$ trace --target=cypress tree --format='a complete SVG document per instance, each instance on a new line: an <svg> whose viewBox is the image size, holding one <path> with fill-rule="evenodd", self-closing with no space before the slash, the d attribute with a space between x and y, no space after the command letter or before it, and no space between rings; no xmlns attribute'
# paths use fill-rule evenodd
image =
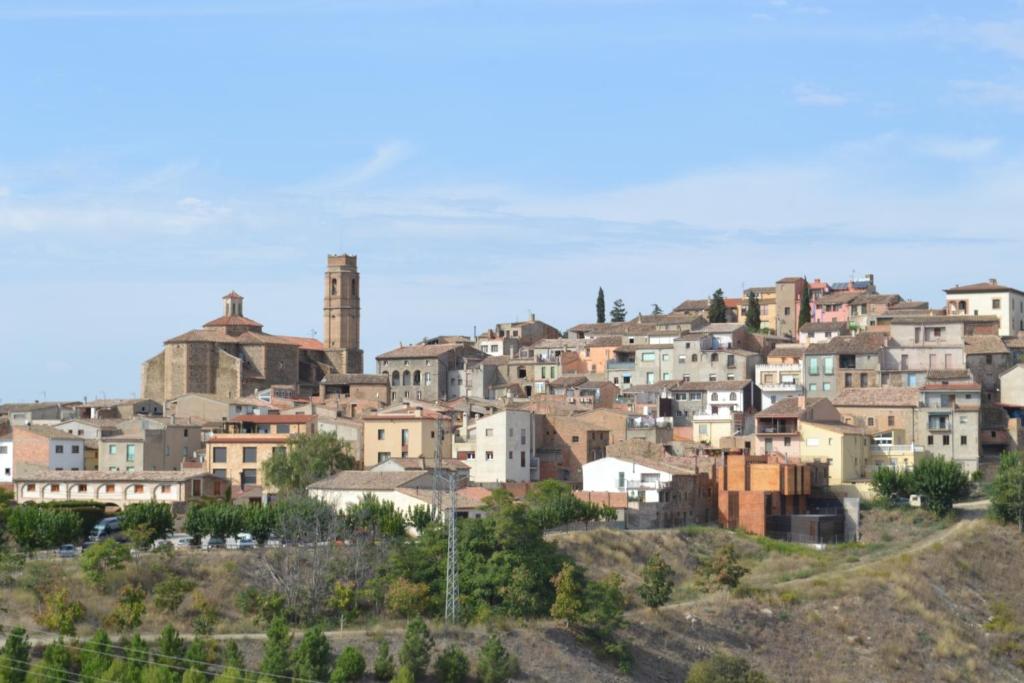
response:
<svg viewBox="0 0 1024 683"><path fill-rule="evenodd" d="M267 632L267 639L260 668L262 673L286 677L291 675L290 667L291 635L285 620L278 614L270 623Z"/></svg>
<svg viewBox="0 0 1024 683"><path fill-rule="evenodd" d="M423 677L429 668L434 642L425 623L421 618L417 617L410 621L407 626L402 647L399 654L399 660L403 668L408 668L417 679Z"/></svg>
<svg viewBox="0 0 1024 683"><path fill-rule="evenodd" d="M727 321L727 311L724 299L723 290L720 288L713 293L711 302L708 309L708 318L710 323L723 323Z"/></svg>
<svg viewBox="0 0 1024 683"><path fill-rule="evenodd" d="M750 290L748 294L746 318L745 322L748 329L755 332L761 329L760 305L758 297L754 291Z"/></svg>
<svg viewBox="0 0 1024 683"><path fill-rule="evenodd" d="M294 678L309 680L325 681L329 678L331 671L331 653L330 646L322 630L318 627L312 627L306 631L294 653L292 667Z"/></svg>
<svg viewBox="0 0 1024 683"><path fill-rule="evenodd" d="M801 327L805 324L811 322L810 297L809 287L805 278L804 281L799 316L799 327Z"/></svg>
<svg viewBox="0 0 1024 683"><path fill-rule="evenodd" d="M599 287L596 303L596 323L605 323L606 320L605 315L605 300L603 288Z"/></svg>

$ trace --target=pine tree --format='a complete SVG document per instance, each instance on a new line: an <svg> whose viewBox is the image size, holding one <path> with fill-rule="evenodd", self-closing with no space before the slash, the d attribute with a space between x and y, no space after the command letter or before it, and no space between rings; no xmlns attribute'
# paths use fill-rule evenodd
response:
<svg viewBox="0 0 1024 683"><path fill-rule="evenodd" d="M291 675L290 666L290 656L292 637L286 622L279 614L270 622L267 632L267 638L260 667L260 672L274 676L282 676L287 677Z"/></svg>
<svg viewBox="0 0 1024 683"><path fill-rule="evenodd" d="M674 572L658 553L654 553L646 562L641 574L642 582L639 591L642 600L649 607L655 609L667 603L672 594Z"/></svg>
<svg viewBox="0 0 1024 683"><path fill-rule="evenodd" d="M82 650L80 655L81 677L83 681L92 680L101 680L113 662L113 658L110 653L111 649L111 642L107 633L102 629L98 629L87 642L87 647Z"/></svg>
<svg viewBox="0 0 1024 683"><path fill-rule="evenodd" d="M626 318L627 312L624 303L621 299L617 299L613 302L613 306L610 312L610 318L611 322L624 322Z"/></svg>
<svg viewBox="0 0 1024 683"><path fill-rule="evenodd" d="M225 668L234 668L240 670L245 669L245 663L239 648L237 642L230 639L224 647L222 659L222 663Z"/></svg>
<svg viewBox="0 0 1024 683"><path fill-rule="evenodd" d="M663 311L659 305L657 304L653 304L652 308L651 315L663 315Z"/></svg>
<svg viewBox="0 0 1024 683"><path fill-rule="evenodd" d="M514 657L507 652L497 635L491 635L480 650L477 665L477 677L481 683L506 683L518 674L518 665Z"/></svg>
<svg viewBox="0 0 1024 683"><path fill-rule="evenodd" d="M0 650L0 683L22 683L25 679L25 671L28 667L31 647L27 639L25 629L16 626L8 635L3 646Z"/></svg>
<svg viewBox="0 0 1024 683"><path fill-rule="evenodd" d="M550 611L551 616L562 621L570 628L578 622L583 609L583 591L578 569L572 563L567 562L562 565L561 571L552 578L552 582L555 588L555 598Z"/></svg>
<svg viewBox="0 0 1024 683"><path fill-rule="evenodd" d="M417 617L410 621L407 626L402 647L399 654L399 660L402 667L410 669L416 678L422 678L426 673L430 663L434 642L425 623L421 618Z"/></svg>
<svg viewBox="0 0 1024 683"><path fill-rule="evenodd" d="M464 683L468 679L470 666L468 658L457 645L448 645L438 657L435 663L435 676L440 683Z"/></svg>
<svg viewBox="0 0 1024 683"><path fill-rule="evenodd" d="M184 656L186 649L184 641L173 626L169 624L163 628L157 644L157 653L155 657L156 663L166 666L171 667L178 665L178 660Z"/></svg>
<svg viewBox="0 0 1024 683"><path fill-rule="evenodd" d="M353 683L362 679L365 672L366 664L364 656L359 650L352 646L346 646L337 657L334 668L331 674L330 683Z"/></svg>
<svg viewBox="0 0 1024 683"><path fill-rule="evenodd" d="M374 677L379 681L390 681L395 674L395 668L393 659L390 653L388 642L383 639L379 641L377 654L374 663Z"/></svg>
<svg viewBox="0 0 1024 683"><path fill-rule="evenodd" d="M599 287L596 303L596 323L605 323L606 320L605 315L605 299L603 289Z"/></svg>
<svg viewBox="0 0 1024 683"><path fill-rule="evenodd" d="M331 674L331 653L330 646L322 630L318 627L312 627L306 631L302 639L294 651L292 663L293 676L298 679L326 681Z"/></svg>
<svg viewBox="0 0 1024 683"><path fill-rule="evenodd" d="M805 278L801 298L798 328L812 321L811 320L810 297L810 292L808 284Z"/></svg>
<svg viewBox="0 0 1024 683"><path fill-rule="evenodd" d="M755 332L761 330L760 303L755 291L751 290L748 292L746 317L745 324L748 329Z"/></svg>
<svg viewBox="0 0 1024 683"><path fill-rule="evenodd" d="M184 674L182 678L182 683L207 683L207 677L203 670L193 666L188 669Z"/></svg>
<svg viewBox="0 0 1024 683"><path fill-rule="evenodd" d="M70 651L60 639L45 647L43 658L34 664L29 671L26 678L26 683L70 683L78 678L73 673L72 659Z"/></svg>
<svg viewBox="0 0 1024 683"><path fill-rule="evenodd" d="M179 673L159 664L153 663L143 669L140 676L140 683L175 683L181 679L175 674Z"/></svg>
<svg viewBox="0 0 1024 683"><path fill-rule="evenodd" d="M724 299L723 290L719 287L713 294L708 310L708 318L710 323L722 323L727 322L727 311Z"/></svg>
<svg viewBox="0 0 1024 683"><path fill-rule="evenodd" d="M213 683L246 683L246 678L239 668L234 666L227 666L224 670L213 679Z"/></svg>

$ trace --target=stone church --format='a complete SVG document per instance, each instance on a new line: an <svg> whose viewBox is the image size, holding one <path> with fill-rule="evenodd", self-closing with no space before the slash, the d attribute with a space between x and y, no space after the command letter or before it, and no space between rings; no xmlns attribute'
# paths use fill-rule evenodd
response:
<svg viewBox="0 0 1024 683"><path fill-rule="evenodd" d="M223 315L206 323L200 328L189 331L165 341L162 352L142 363L142 396L162 403L187 393L198 393L226 399L248 396L259 390L271 387L290 387L301 396L317 394L319 381L329 373L362 373L362 351L359 347L359 278L356 255L328 255L324 281L324 332L322 341L313 338L277 335L264 332L262 324L245 316L243 310L243 297L233 291L223 297Z"/></svg>

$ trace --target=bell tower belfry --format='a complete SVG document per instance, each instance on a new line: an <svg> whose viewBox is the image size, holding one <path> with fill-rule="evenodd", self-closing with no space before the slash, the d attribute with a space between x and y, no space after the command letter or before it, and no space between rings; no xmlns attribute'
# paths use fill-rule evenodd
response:
<svg viewBox="0 0 1024 683"><path fill-rule="evenodd" d="M363 373L363 353L359 346L360 326L359 275L357 267L357 259L355 255L341 254L339 255L328 255L324 281L324 318L323 341L325 350L338 372L345 373Z"/></svg>

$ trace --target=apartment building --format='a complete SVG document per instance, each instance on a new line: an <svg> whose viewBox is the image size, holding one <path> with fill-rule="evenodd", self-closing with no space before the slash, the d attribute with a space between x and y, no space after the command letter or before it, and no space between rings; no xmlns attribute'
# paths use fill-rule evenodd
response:
<svg viewBox="0 0 1024 683"><path fill-rule="evenodd" d="M808 398L833 398L843 389L856 387L863 388L882 385L883 353L887 345L887 336L879 333L862 333L851 337L840 336L823 343L810 345L805 351L802 369L805 392Z"/></svg>
<svg viewBox="0 0 1024 683"><path fill-rule="evenodd" d="M779 344L769 353L766 362L755 365L755 384L760 393L762 406L767 407L781 400L803 395L803 362L804 350L802 346L795 344Z"/></svg>
<svg viewBox="0 0 1024 683"><path fill-rule="evenodd" d="M23 472L40 469L63 470L85 470L85 439L72 435L48 425L38 424L14 426L9 436L8 446L11 473L3 475L16 477Z"/></svg>
<svg viewBox="0 0 1024 683"><path fill-rule="evenodd" d="M158 502L170 504L179 512L191 501L222 497L231 485L224 479L205 472L192 470L177 471L126 472L34 470L17 476L14 483L15 499L19 504L64 501L94 501L119 507L142 502Z"/></svg>
<svg viewBox="0 0 1024 683"><path fill-rule="evenodd" d="M1001 284L994 277L987 281L963 286L959 285L945 290L946 298L946 311L949 316L980 316L993 315L999 320L997 333L1001 336L1012 336L1024 330L1024 292L1012 287Z"/></svg>
<svg viewBox="0 0 1024 683"><path fill-rule="evenodd" d="M478 419L474 422L455 431L451 436L451 444L448 450L456 458L470 467L470 480L477 483L527 482L536 480L540 477L539 462L536 457L537 436L535 432L535 419L533 413L523 410L505 410Z"/></svg>
<svg viewBox="0 0 1024 683"><path fill-rule="evenodd" d="M433 458L439 449L442 458L450 458L452 442L450 436L452 432L452 419L440 412L406 404L375 413L368 413L363 416L363 465L366 469L392 458Z"/></svg>
<svg viewBox="0 0 1024 683"><path fill-rule="evenodd" d="M466 342L447 343L424 343L401 347L377 356L377 374L387 374L390 379L390 401L395 404L406 400L445 401L470 395L471 388L467 384L467 366L488 356Z"/></svg>

